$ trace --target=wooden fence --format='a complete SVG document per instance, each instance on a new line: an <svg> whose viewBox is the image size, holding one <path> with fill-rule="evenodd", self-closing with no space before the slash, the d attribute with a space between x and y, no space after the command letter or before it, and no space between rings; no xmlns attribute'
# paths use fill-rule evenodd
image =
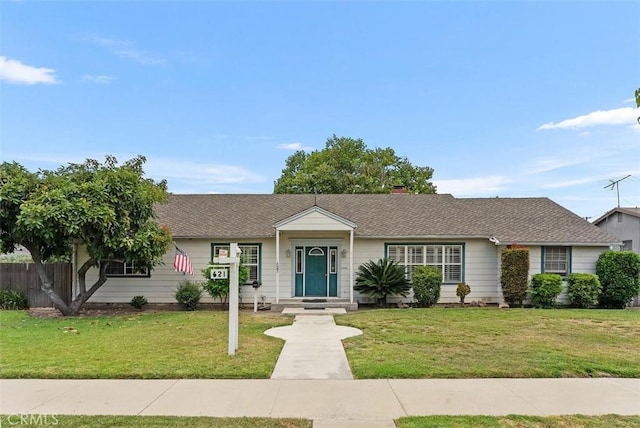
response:
<svg viewBox="0 0 640 428"><path fill-rule="evenodd" d="M9 289L22 291L28 298L30 307L52 307L53 303L49 298L41 289L41 282L33 263L0 263L0 289ZM53 287L56 292L68 305L71 301L73 272L71 263L51 263L45 265L45 269L50 279L53 283Z"/></svg>

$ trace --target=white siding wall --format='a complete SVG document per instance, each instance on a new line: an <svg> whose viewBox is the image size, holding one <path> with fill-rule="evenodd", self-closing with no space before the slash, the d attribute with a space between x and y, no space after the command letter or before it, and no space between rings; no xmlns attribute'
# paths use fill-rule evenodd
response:
<svg viewBox="0 0 640 428"><path fill-rule="evenodd" d="M471 286L471 292L464 301L470 302L474 300L488 302L498 302L499 279L498 260L499 251L495 245L487 240L469 240L464 243L464 281ZM377 260L385 255L385 244L393 244L394 240L361 240L356 242L356 258L354 262L356 270L359 265L370 260ZM440 303L450 303L459 302L456 292L457 284L442 284ZM369 303L368 297L355 294L358 302ZM461 243L460 239L448 241L438 240L437 244L456 243ZM430 241L416 240L412 242L424 244ZM408 244L413 241L394 241L398 243ZM390 301L402 300L390 298ZM404 300L411 301L411 296Z"/></svg>
<svg viewBox="0 0 640 428"><path fill-rule="evenodd" d="M176 240L177 245L190 256L194 271L193 276L175 272L173 266L174 249L170 249L163 258L164 264L155 268L149 278L111 278L91 297L90 302L111 303L128 303L134 295L143 295L152 303L175 303L174 295L178 283L184 279L205 281L200 271L208 265L211 258L211 244L227 240ZM502 298L500 288L500 248L487 240L469 240L464 243L464 280L471 288L471 293L466 297L466 301L500 302ZM339 280L339 297L349 298L349 233L337 232L325 235L296 232L283 232L280 242L280 299L293 297L293 274L294 246L304 238L309 242L327 242L338 246ZM276 295L276 271L275 238L262 241L261 268L262 287L258 289L258 296L265 296L267 302L274 302ZM366 262L384 257L385 244L392 244L394 240L355 240L354 245L354 283L358 266ZM572 247L572 272L595 273L595 264L600 253L608 249L604 247ZM530 247L530 276L541 271L541 247ZM455 284L443 284L440 303L458 302ZM249 286L241 286L242 303L253 303L254 289ZM97 279L97 270L93 269L87 275L88 287ZM368 303L370 299L355 292L354 296L355 302ZM201 302L216 302L205 293ZM236 241L240 243L259 243L254 239ZM79 254L80 264L86 259L86 255ZM347 250L346 258L341 256L342 250ZM286 250L291 250L291 257L286 257ZM403 240L395 242L408 243L412 241ZM422 239L414 242L429 243ZM447 242L458 243L462 241L453 240ZM438 243L448 243L439 239Z"/></svg>
<svg viewBox="0 0 640 428"><path fill-rule="evenodd" d="M571 273L595 273L595 264L600 254L608 249L608 247L583 247L573 246L571 254ZM529 246L530 263L529 274L529 282L532 276L542 272L542 246ZM558 297L558 304L569 304L567 293L566 280L563 285L564 287L562 292ZM499 268L497 273L499 282L500 270ZM529 299L525 302L529 303Z"/></svg>

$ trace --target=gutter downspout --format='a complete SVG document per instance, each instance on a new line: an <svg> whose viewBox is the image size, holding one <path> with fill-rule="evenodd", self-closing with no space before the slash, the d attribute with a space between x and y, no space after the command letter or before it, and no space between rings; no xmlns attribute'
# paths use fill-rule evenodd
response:
<svg viewBox="0 0 640 428"><path fill-rule="evenodd" d="M499 273L501 268L500 248L500 241L493 235L488 238L490 242L491 242L495 245L497 253L496 262L496 271L498 275L498 279L496 285L496 295L499 305L505 303L504 298L502 294L502 289L500 281L500 277Z"/></svg>
<svg viewBox="0 0 640 428"><path fill-rule="evenodd" d="M354 232L353 227L350 231L350 240L349 263L349 281L350 299L350 303L353 304L354 302L354 269L353 271L354 265Z"/></svg>
<svg viewBox="0 0 640 428"><path fill-rule="evenodd" d="M280 286L279 268L280 248L280 230L276 228L276 283L276 304L279 304Z"/></svg>

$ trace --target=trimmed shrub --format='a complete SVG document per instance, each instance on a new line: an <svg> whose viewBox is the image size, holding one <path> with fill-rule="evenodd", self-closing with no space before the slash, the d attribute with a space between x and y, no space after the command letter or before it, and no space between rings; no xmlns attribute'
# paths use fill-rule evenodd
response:
<svg viewBox="0 0 640 428"><path fill-rule="evenodd" d="M610 250L604 252L600 255L596 264L596 274L598 275L602 288L602 292L599 297L599 305L604 308L624 308L632 299L640 293L640 254L630 251L614 251Z"/></svg>
<svg viewBox="0 0 640 428"><path fill-rule="evenodd" d="M412 281L412 285L414 293L414 297L419 307L430 307L439 301L442 282L442 273L437 267L431 266L418 266L413 270Z"/></svg>
<svg viewBox="0 0 640 428"><path fill-rule="evenodd" d="M130 304L130 305L139 310L142 310L143 306L145 306L148 302L146 298L142 295L136 295L131 299Z"/></svg>
<svg viewBox="0 0 640 428"><path fill-rule="evenodd" d="M567 291L569 300L572 305L581 308L587 308L596 305L602 289L600 282L597 275L588 273L573 273L567 276Z"/></svg>
<svg viewBox="0 0 640 428"><path fill-rule="evenodd" d="M384 258L376 262L371 260L359 266L354 289L355 290L375 299L378 307L386 303L387 296L392 295L398 295L406 297L410 290L411 286L405 275L405 268L394 261Z"/></svg>
<svg viewBox="0 0 640 428"><path fill-rule="evenodd" d="M22 292L18 290L0 290L0 309L5 310L21 310L28 309L29 305L27 296Z"/></svg>
<svg viewBox="0 0 640 428"><path fill-rule="evenodd" d="M562 292L563 282L561 275L552 273L541 273L533 275L531 282L531 286L530 290L532 297L533 306L547 308L555 306L557 296Z"/></svg>
<svg viewBox="0 0 640 428"><path fill-rule="evenodd" d="M465 298L471 291L471 289L469 285L465 283L459 283L457 284L456 295L460 298L460 302L462 306L464 303Z"/></svg>
<svg viewBox="0 0 640 428"><path fill-rule="evenodd" d="M184 309L188 311L195 311L202 295L203 291L199 283L194 281L184 280L179 283L176 292L175 297L178 303L180 303Z"/></svg>
<svg viewBox="0 0 640 428"><path fill-rule="evenodd" d="M526 296L528 285L529 263L529 252L528 248L520 247L515 248L508 248L502 251L501 260L501 276L500 280L504 299L510 306L522 306L522 303Z"/></svg>

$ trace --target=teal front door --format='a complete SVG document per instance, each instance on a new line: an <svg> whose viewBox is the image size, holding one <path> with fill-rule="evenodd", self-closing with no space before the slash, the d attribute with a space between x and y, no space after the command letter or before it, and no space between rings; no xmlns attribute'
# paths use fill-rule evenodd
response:
<svg viewBox="0 0 640 428"><path fill-rule="evenodd" d="M295 250L294 264L295 274L294 296L299 297L337 297L338 293L338 248L335 246L328 247L322 246L297 246Z"/></svg>
<svg viewBox="0 0 640 428"><path fill-rule="evenodd" d="M305 296L319 297L327 296L327 254L326 247L306 247L305 264Z"/></svg>

